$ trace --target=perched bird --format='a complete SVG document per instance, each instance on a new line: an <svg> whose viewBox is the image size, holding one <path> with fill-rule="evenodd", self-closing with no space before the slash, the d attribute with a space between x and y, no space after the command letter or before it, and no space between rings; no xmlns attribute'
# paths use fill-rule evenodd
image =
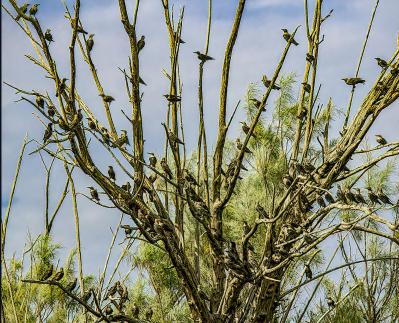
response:
<svg viewBox="0 0 399 323"><path fill-rule="evenodd" d="M308 161L304 161L302 165L305 171L305 172L310 173L311 173L316 169L315 166L314 166Z"/></svg>
<svg viewBox="0 0 399 323"><path fill-rule="evenodd" d="M337 199L341 201L346 202L346 200L344 192L343 192L341 187L338 183L337 188Z"/></svg>
<svg viewBox="0 0 399 323"><path fill-rule="evenodd" d="M44 107L45 102L42 96L38 95L36 95L36 102L37 106L43 109Z"/></svg>
<svg viewBox="0 0 399 323"><path fill-rule="evenodd" d="M86 40L86 44L89 54L92 50L94 45L94 38L93 40L94 34L90 34L88 37L87 42Z"/></svg>
<svg viewBox="0 0 399 323"><path fill-rule="evenodd" d="M47 42L51 42L55 41L53 39L52 33L51 35L51 30L49 29L48 28L45 32L44 36L45 40L49 41Z"/></svg>
<svg viewBox="0 0 399 323"><path fill-rule="evenodd" d="M165 94L164 96L168 101L173 103L178 102L182 101L181 100L181 96L170 94Z"/></svg>
<svg viewBox="0 0 399 323"><path fill-rule="evenodd" d="M131 186L130 182L128 180L126 183L121 186L121 188L128 192L130 192Z"/></svg>
<svg viewBox="0 0 399 323"><path fill-rule="evenodd" d="M48 279L52 276L53 272L53 265L51 264L47 269L47 270L43 272L40 278L40 281L44 281Z"/></svg>
<svg viewBox="0 0 399 323"><path fill-rule="evenodd" d="M365 82L365 80L361 78L357 77L352 77L350 78L343 78L342 80L348 85L354 86L358 84L364 84Z"/></svg>
<svg viewBox="0 0 399 323"><path fill-rule="evenodd" d="M86 34L88 34L87 31L85 31L81 25L78 25L77 28L77 30L75 30L79 33Z"/></svg>
<svg viewBox="0 0 399 323"><path fill-rule="evenodd" d="M300 83L302 84L305 92L310 93L311 91L311 85L305 82Z"/></svg>
<svg viewBox="0 0 399 323"><path fill-rule="evenodd" d="M184 145L183 141L181 141L175 133L170 130L171 129L166 128L168 133L168 137L170 141L174 144L180 144Z"/></svg>
<svg viewBox="0 0 399 323"><path fill-rule="evenodd" d="M109 298L110 296L114 296L118 290L118 288L120 284L119 280L118 282L117 280L108 290L106 294L106 298Z"/></svg>
<svg viewBox="0 0 399 323"><path fill-rule="evenodd" d="M309 265L307 264L305 264L305 272L306 278L310 280L311 278L312 280L313 275L312 271Z"/></svg>
<svg viewBox="0 0 399 323"><path fill-rule="evenodd" d="M293 182L293 178L288 174L285 174L283 177L283 183L286 187L290 187L291 186Z"/></svg>
<svg viewBox="0 0 399 323"><path fill-rule="evenodd" d="M243 221L243 235L246 236L251 230L251 228L246 221Z"/></svg>
<svg viewBox="0 0 399 323"><path fill-rule="evenodd" d="M166 175L169 179L173 178L173 174L166 161L166 158L164 157L162 158L160 163L161 167Z"/></svg>
<svg viewBox="0 0 399 323"><path fill-rule="evenodd" d="M236 146L239 151L242 151L240 150L244 149L244 152L247 153L252 154L252 151L247 147L245 145L245 148L238 137L236 140Z"/></svg>
<svg viewBox="0 0 399 323"><path fill-rule="evenodd" d="M48 114L50 117L54 117L55 113L55 107L50 105L48 107Z"/></svg>
<svg viewBox="0 0 399 323"><path fill-rule="evenodd" d="M263 75L262 77L262 81L263 85L267 88L271 85L271 80L268 79L266 75ZM275 83L272 87L272 89L276 90L280 90L282 88L276 84Z"/></svg>
<svg viewBox="0 0 399 323"><path fill-rule="evenodd" d="M315 57L311 54L307 53L306 56L306 60L311 63L314 61Z"/></svg>
<svg viewBox="0 0 399 323"><path fill-rule="evenodd" d="M198 51L193 52L196 54L197 54L198 59L202 62L205 62L209 60L214 60L214 58L212 58L212 57L202 53Z"/></svg>
<svg viewBox="0 0 399 323"><path fill-rule="evenodd" d="M29 10L29 14L33 16L35 16L38 10L38 6L41 4L33 4L31 8Z"/></svg>
<svg viewBox="0 0 399 323"><path fill-rule="evenodd" d="M132 227L128 225L121 225L120 227L124 229L125 235L129 236L133 231L133 227Z"/></svg>
<svg viewBox="0 0 399 323"><path fill-rule="evenodd" d="M393 205L393 204L387 195L383 192L381 188L377 191L378 200L379 199L382 203L387 204Z"/></svg>
<svg viewBox="0 0 399 323"><path fill-rule="evenodd" d="M54 281L60 281L62 279L64 275L64 271L62 267L61 267L55 274L53 278L51 279Z"/></svg>
<svg viewBox="0 0 399 323"><path fill-rule="evenodd" d="M112 309L111 305L107 305L105 308L104 313L107 315L111 315L113 312L113 307Z"/></svg>
<svg viewBox="0 0 399 323"><path fill-rule="evenodd" d="M378 65L382 68L385 68L389 66L389 64L385 60L378 57L374 59L376 60Z"/></svg>
<svg viewBox="0 0 399 323"><path fill-rule="evenodd" d="M47 126L46 130L45 130L43 138L43 142L46 143L51 137L53 133L53 130L52 125L54 125L50 122Z"/></svg>
<svg viewBox="0 0 399 323"><path fill-rule="evenodd" d="M335 302L332 298L331 296L327 296L326 301L327 301L327 305L331 308L335 307Z"/></svg>
<svg viewBox="0 0 399 323"><path fill-rule="evenodd" d="M120 137L116 140L115 145L119 147L122 147L124 145L130 145L129 139L126 130L123 129L122 128Z"/></svg>
<svg viewBox="0 0 399 323"><path fill-rule="evenodd" d="M95 123L91 118L87 118L88 120L88 125L90 129L95 130L97 128Z"/></svg>
<svg viewBox="0 0 399 323"><path fill-rule="evenodd" d="M198 182L196 180L192 174L186 169L184 169L184 178L187 182L196 186L199 186Z"/></svg>
<svg viewBox="0 0 399 323"><path fill-rule="evenodd" d="M133 304L131 308L131 312L133 317L136 318L139 316L140 310L138 306L134 303Z"/></svg>
<svg viewBox="0 0 399 323"><path fill-rule="evenodd" d="M59 92L61 93L65 91L66 87L66 81L69 79L65 78L62 78L59 85Z"/></svg>
<svg viewBox="0 0 399 323"><path fill-rule="evenodd" d="M380 199L379 201L378 195L373 192L371 188L372 187L366 187L366 188L368 191L368 197L370 201L374 204L381 204Z"/></svg>
<svg viewBox="0 0 399 323"><path fill-rule="evenodd" d="M114 170L112 166L108 166L108 177L113 181L117 180L116 179L116 175Z"/></svg>
<svg viewBox="0 0 399 323"><path fill-rule="evenodd" d="M354 188L354 190L353 195L356 201L357 202L363 204L367 204L366 200L365 199L361 193L361 192L359 188Z"/></svg>
<svg viewBox="0 0 399 323"><path fill-rule="evenodd" d="M240 121L240 122L242 125L242 129L245 134L248 134L249 130L250 132L250 127L247 125L245 121ZM256 137L254 133L251 134L255 139Z"/></svg>
<svg viewBox="0 0 399 323"><path fill-rule="evenodd" d="M262 104L260 100L259 102L259 100L255 98L251 98L250 101L254 104L256 108L259 108L261 105ZM266 110L263 106L262 111L266 111Z"/></svg>
<svg viewBox="0 0 399 323"><path fill-rule="evenodd" d="M65 287L67 291L68 290L70 292L71 292L76 288L77 284L77 278L74 278L74 280L69 282Z"/></svg>
<svg viewBox="0 0 399 323"><path fill-rule="evenodd" d="M378 133L376 136L375 134L376 140L376 142L381 145L386 145L387 143L386 139L380 135Z"/></svg>
<svg viewBox="0 0 399 323"><path fill-rule="evenodd" d="M316 200L319 206L322 208L326 207L326 204L322 196L320 195L319 195Z"/></svg>
<svg viewBox="0 0 399 323"><path fill-rule="evenodd" d="M153 311L152 308L149 308L145 313L145 317L147 321L150 321L151 320L153 315Z"/></svg>
<svg viewBox="0 0 399 323"><path fill-rule="evenodd" d="M180 44L185 44L185 41L182 40L180 36L178 40ZM173 33L174 38L178 37L178 33L176 32Z"/></svg>
<svg viewBox="0 0 399 323"><path fill-rule="evenodd" d="M350 202L356 203L357 201L354 194L353 193L350 189L346 189L344 192L345 196L345 199Z"/></svg>
<svg viewBox="0 0 399 323"><path fill-rule="evenodd" d="M27 10L30 4L26 2L19 8L22 13L25 14L27 13ZM18 20L21 18L20 14L18 14L15 19L16 21L20 21Z"/></svg>
<svg viewBox="0 0 399 323"><path fill-rule="evenodd" d="M291 42L292 43L296 46L298 45L298 41L297 43L294 38L292 36L288 31L287 29L282 29L283 33L283 37L287 42Z"/></svg>
<svg viewBox="0 0 399 323"><path fill-rule="evenodd" d="M149 159L150 165L151 167L155 168L157 163L157 159L154 153L150 152L148 154L150 155Z"/></svg>
<svg viewBox="0 0 399 323"><path fill-rule="evenodd" d="M145 37L143 34L139 40L138 39L137 46L137 52L139 53L145 46Z"/></svg>
<svg viewBox="0 0 399 323"><path fill-rule="evenodd" d="M91 197L98 202L100 201L99 195L96 189L95 188L90 186L91 187L88 187L90 190Z"/></svg>
<svg viewBox="0 0 399 323"><path fill-rule="evenodd" d="M84 293L82 297L82 301L85 303L87 303L90 299L92 295L92 294L91 290L89 290L85 292Z"/></svg>
<svg viewBox="0 0 399 323"><path fill-rule="evenodd" d="M115 100L112 96L103 94L98 95L101 96L103 98L104 102L109 103L110 103Z"/></svg>

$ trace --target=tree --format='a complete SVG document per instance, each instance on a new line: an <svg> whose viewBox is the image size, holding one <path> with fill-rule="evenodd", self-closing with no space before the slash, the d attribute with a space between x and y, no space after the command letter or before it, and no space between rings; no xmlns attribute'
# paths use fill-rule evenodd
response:
<svg viewBox="0 0 399 323"><path fill-rule="evenodd" d="M295 79L292 75L281 77L280 72L293 45L298 27L290 33L285 29L282 40L287 42L272 77L262 79L263 87L250 86L246 100L247 120L242 126L242 136L232 143L227 136L238 106L231 116L227 117L227 101L231 59L246 1L239 0L230 36L226 48L221 76L218 128L215 150L211 152L207 145L208 139L204 118L202 81L207 61L214 59L208 55L212 1L209 1L207 40L204 52L197 52L199 63L198 109L199 123L197 151L189 158L186 153L181 116L181 81L179 73L179 48L184 44L181 38L184 9L179 12L177 22L167 0L161 1L170 42L170 72L164 72L170 83L170 91L165 97L168 108L164 128L166 150L163 157L154 155L147 161L144 148L140 67L140 54L145 45L145 38L137 36L135 28L140 5L137 0L133 16L129 14L124 0L118 1L121 19L129 44L128 71L122 69L131 110L130 116L122 112L131 124L131 132L117 129L110 107L114 100L102 86L101 78L91 54L95 48L93 35L87 36L80 15L80 1L76 0L72 13L66 6L66 18L73 31L69 46L70 70L69 80L61 75L51 53L51 30L44 31L35 11L9 0L9 8L3 7L25 31L38 55L27 57L43 69L47 76L54 80L56 97L35 90L27 91L13 86L24 100L35 108L46 128L43 142L38 145L36 153L46 153L64 165L75 211L77 207L72 170L78 168L98 185L89 189L92 202L105 207L103 192L117 209L130 217L131 223L123 227L129 241L140 240L139 254L133 258L133 264L146 270L143 279L149 280L155 293L153 299L143 291L142 282L138 279L133 303L127 302L124 285L120 282L106 288L107 293L102 293L104 277L99 277L96 288L90 289L95 301L90 304L84 301L85 286L80 272L80 295L74 294L63 285L52 280L25 279L25 283L54 285L84 308L87 314L105 321L143 322L153 317L137 310L138 304L151 308L154 298L160 311L156 321L175 310L170 321L221 322L264 322L285 321L291 317L293 305L302 287L316 282L311 300L328 273L344 267L354 272L359 263L377 268L381 261L389 264L392 288L382 293L387 298L398 291L393 281L397 274L398 242L397 202L391 201L398 192L398 187L388 193L387 183L393 170L391 162L399 152L399 142L388 142L382 137L377 137L377 146L367 147L364 143L365 136L382 111L390 106L399 96L399 73L398 48L389 61L380 60L381 73L351 119L352 98L357 85L365 82L357 74L345 81L351 88L351 98L338 138L331 138L329 131L335 110L332 99L324 106L319 103L317 81L319 49L322 44L321 28L331 13L322 16L322 0L316 0L312 23L305 0L305 30L308 42L308 52L304 58L305 70L299 97L294 97L290 89ZM103 125L89 103L84 102L76 85L77 48L90 69L103 104L107 125ZM374 236L389 242L392 246L387 254L370 253L359 247L362 260L354 260L344 252L346 240L355 241L360 233L367 242ZM320 274L313 275L313 262L321 263L318 246L337 236L337 251L341 250L346 263L336 268L330 268L332 260ZM328 283L324 304L330 308L326 314L322 303L318 313L307 304L298 314L300 319L304 317L331 316L342 299ZM93 145L99 146L113 157L114 163L104 172L91 151ZM271 122L263 118L271 92L280 91ZM346 166L349 160L363 155L357 167L350 169ZM117 180L121 171L130 181L122 186ZM46 219L46 235L51 233L51 219ZM371 321L369 310L358 310ZM374 169L378 163L384 166L382 172ZM368 187L368 199L361 193ZM370 32L378 0L370 24ZM362 282L368 283L367 273ZM120 298L113 299L117 291Z"/></svg>

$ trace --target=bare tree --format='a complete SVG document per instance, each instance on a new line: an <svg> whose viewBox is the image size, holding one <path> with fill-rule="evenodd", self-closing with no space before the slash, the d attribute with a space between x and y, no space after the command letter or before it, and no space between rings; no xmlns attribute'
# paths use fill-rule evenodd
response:
<svg viewBox="0 0 399 323"><path fill-rule="evenodd" d="M100 75L91 54L95 48L93 35L86 35L84 23L80 18L80 1L76 0L72 12L66 7L66 16L72 32L69 48L69 80L60 74L51 52L52 35L50 30L43 31L41 22L36 17L37 9L8 0L9 7L3 6L30 39L38 57L26 56L54 81L56 96L15 88L23 101L29 102L38 112L46 127L43 143L39 144L35 152L45 152L64 164L74 201L77 223L78 219L72 169L79 168L99 186L89 190L92 202L104 206L102 191L109 198L113 205L131 219L131 225L125 226L126 232L147 243L161 248L167 255L176 273L191 313L191 320L197 322L286 322L293 303L283 303L289 294L294 301L299 289L338 268L328 268L313 278L310 266L319 245L329 238L343 233L347 236L358 232L383 238L396 246L388 256L363 257L360 261L348 260L344 267L396 258L399 241L397 218L393 219L391 213L398 205L385 193L382 184L376 185L368 177L376 165L399 154L399 142L389 142L378 136L376 147L361 147L366 135L383 110L387 109L399 96L399 71L398 48L389 60L378 60L381 72L351 118L352 99L357 85L365 82L358 74L379 1L377 1L365 40L356 74L343 80L353 90L339 137L332 140L329 130L334 108L331 100L325 107L319 103L317 79L319 47L323 45L322 26L332 12L323 17L322 0L315 0L313 18L308 11L308 4L305 0L305 16L308 50L303 60L305 67L300 94L287 121L283 122L279 103L275 107L279 122L265 125L261 121L272 91L280 89L279 81L281 70L292 47L296 45L295 36L299 27L290 32L286 29L281 40L287 42L270 80L264 75L260 98L249 93L248 102L249 120L242 125L243 137L236 140L236 149L229 149L227 134L236 113L228 117L227 106L231 60L246 2L239 0L224 56L220 88L218 122L215 151L210 151L204 117L202 80L207 61L214 59L208 54L212 7L210 0L205 50L197 53L199 64L198 111L200 120L195 175L189 170L181 111L181 81L179 73L179 56L184 16L184 8L176 14L170 7L168 0L161 0L170 43L170 72L165 74L170 82L169 93L165 95L167 107L166 120L162 125L165 135L165 152L163 157L152 156L146 161L143 132L140 56L146 40L136 34L136 24L139 13L139 0L135 4L133 15L129 15L125 0L118 0L121 19L129 43L128 70L122 70L131 110L129 115L125 114L131 125L130 131L119 130L110 109L114 98L103 88ZM263 157L263 166L256 169L262 179L262 199L248 207L260 216L250 223L245 223L240 239L225 232L227 207L243 192L239 184L242 173L248 166L253 154ZM76 295L55 280L26 280L31 283L56 285L98 319L106 321L140 322L136 316L126 314L121 303L112 303L116 310L112 312L101 306L101 287L92 290L95 302L91 305L83 300L84 283L80 274L81 295ZM76 69L77 51L89 67L103 105L107 124L100 124L98 114L82 99L76 86L76 75L82 72ZM98 144L113 157L114 163L106 173L101 170L89 148ZM293 285L286 283L292 269L298 267L308 257L300 280ZM352 157L371 155L352 170L346 166ZM132 180L120 186L115 178L122 172ZM187 222L195 220L195 234L187 238ZM361 194L361 182L368 186L368 200ZM279 166L272 177L267 163ZM203 281L204 269L211 273L211 281ZM333 309L337 300L327 298L327 302ZM46 227L51 230L51 218L47 218ZM203 249L211 250L206 260ZM337 216L344 213L352 215L345 218ZM194 252L186 245L195 245ZM374 228L369 222L378 223Z"/></svg>

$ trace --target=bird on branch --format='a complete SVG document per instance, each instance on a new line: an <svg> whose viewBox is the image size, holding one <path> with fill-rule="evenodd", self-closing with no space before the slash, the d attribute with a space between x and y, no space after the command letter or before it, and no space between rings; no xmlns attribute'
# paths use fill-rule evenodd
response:
<svg viewBox="0 0 399 323"><path fill-rule="evenodd" d="M37 94L36 95L36 103L39 108L43 109L44 107L45 102L42 96Z"/></svg>
<svg viewBox="0 0 399 323"><path fill-rule="evenodd" d="M378 62L377 63L381 68L385 68L389 66L389 65L386 60L382 59L378 57L377 57L374 59Z"/></svg>
<svg viewBox="0 0 399 323"><path fill-rule="evenodd" d="M108 166L108 177L113 181L117 180L116 179L116 175L114 170L112 166Z"/></svg>
<svg viewBox="0 0 399 323"><path fill-rule="evenodd" d="M326 204L322 196L323 195L319 195L316 200L318 204L321 208L325 208L326 206Z"/></svg>
<svg viewBox="0 0 399 323"><path fill-rule="evenodd" d="M112 96L103 94L100 94L98 95L102 97L104 102L109 103L110 103L115 100Z"/></svg>
<svg viewBox="0 0 399 323"><path fill-rule="evenodd" d="M86 188L89 188L90 192L92 198L98 202L100 201L100 200L98 192L94 187L91 186Z"/></svg>
<svg viewBox="0 0 399 323"><path fill-rule="evenodd" d="M194 185L195 186L199 186L198 182L196 180L192 174L186 169L184 169L184 179L189 183Z"/></svg>
<svg viewBox="0 0 399 323"><path fill-rule="evenodd" d="M248 134L250 130L250 128L246 123L245 121L240 121L240 122L242 125L242 129L245 134ZM252 132L251 136L256 139L256 135L253 133Z"/></svg>
<svg viewBox="0 0 399 323"><path fill-rule="evenodd" d="M262 77L262 81L263 85L267 88L271 85L271 80L268 79L266 75L263 75ZM272 87L272 89L276 90L280 90L282 88L276 84L275 83Z"/></svg>
<svg viewBox="0 0 399 323"><path fill-rule="evenodd" d="M132 234L134 228L129 225L121 225L120 227L124 229L125 235L127 236L131 235L131 232Z"/></svg>
<svg viewBox="0 0 399 323"><path fill-rule="evenodd" d="M115 146L120 147L121 147L126 144L126 145L130 145L129 139L128 138L127 131L123 129L122 128L120 137L114 142Z"/></svg>
<svg viewBox="0 0 399 323"><path fill-rule="evenodd" d="M53 124L51 122L48 124L43 136L43 142L46 143L51 137L53 133L53 129L52 126Z"/></svg>
<svg viewBox="0 0 399 323"><path fill-rule="evenodd" d="M300 83L302 84L305 92L310 93L311 91L311 85L305 82Z"/></svg>
<svg viewBox="0 0 399 323"><path fill-rule="evenodd" d="M169 140L170 140L172 144L179 144L184 145L183 140L182 142L174 132L167 128L165 124L163 124L165 127L168 133Z"/></svg>
<svg viewBox="0 0 399 323"><path fill-rule="evenodd" d="M309 264L305 264L305 273L306 277L308 280L312 279L313 275L311 268L310 268Z"/></svg>
<svg viewBox="0 0 399 323"><path fill-rule="evenodd" d="M50 43L54 41L53 38L52 33L51 35L51 30L49 29L48 28L45 32L44 36L45 40L46 40Z"/></svg>
<svg viewBox="0 0 399 323"><path fill-rule="evenodd" d="M31 8L29 9L29 13L31 16L35 16L38 11L38 6L41 4L33 4Z"/></svg>
<svg viewBox="0 0 399 323"><path fill-rule="evenodd" d="M130 182L128 180L126 183L121 186L121 188L128 192L130 192L131 186Z"/></svg>
<svg viewBox="0 0 399 323"><path fill-rule="evenodd" d="M49 279L52 276L53 272L53 266L52 264L46 269L48 270L44 271L42 275L41 275L39 280L41 281L45 281Z"/></svg>
<svg viewBox="0 0 399 323"><path fill-rule="evenodd" d="M21 5L21 7L19 7L19 10L23 13L21 14L26 14L29 6L31 4L27 3L23 3L25 4ZM18 14L15 19L16 21L20 21L18 20L22 17L20 16L22 15Z"/></svg>
<svg viewBox="0 0 399 323"><path fill-rule="evenodd" d="M372 187L366 187L366 188L368 191L368 197L370 201L374 204L381 204L380 199L379 201L378 195L373 192L371 188Z"/></svg>
<svg viewBox="0 0 399 323"><path fill-rule="evenodd" d="M343 78L342 80L348 85L352 86L356 86L358 84L364 84L365 82L365 80L359 77L352 77L350 78Z"/></svg>
<svg viewBox="0 0 399 323"><path fill-rule="evenodd" d="M313 62L315 59L315 57L311 54L307 53L306 55L306 59L308 62L313 63Z"/></svg>
<svg viewBox="0 0 399 323"><path fill-rule="evenodd" d="M202 62L205 62L210 60L214 60L214 58L205 54L202 53L198 51L196 51L192 53L198 54L197 55L198 59Z"/></svg>
<svg viewBox="0 0 399 323"><path fill-rule="evenodd" d="M154 168L155 168L157 163L157 159L154 153L150 152L148 154L150 155L149 160L150 166Z"/></svg>
<svg viewBox="0 0 399 323"><path fill-rule="evenodd" d="M239 151L242 151L240 150L244 149L244 152L247 153L252 154L252 151L247 147L245 145L245 148L238 137L236 140L236 146Z"/></svg>
<svg viewBox="0 0 399 323"><path fill-rule="evenodd" d="M94 34L90 34L88 37L88 38L86 42L87 47L89 54L92 50L94 45L94 38L93 40Z"/></svg>
<svg viewBox="0 0 399 323"><path fill-rule="evenodd" d="M389 198L382 190L381 187L377 192L377 196L380 201L385 204L393 205L392 201Z"/></svg>
<svg viewBox="0 0 399 323"><path fill-rule="evenodd" d="M65 286L66 290L68 290L70 292L71 292L76 288L77 284L77 278L74 278L74 280L66 284L68 285Z"/></svg>
<svg viewBox="0 0 399 323"><path fill-rule="evenodd" d="M353 195L356 201L357 202L363 204L367 204L366 200L365 199L361 193L361 192L359 188L354 188L354 190Z"/></svg>
<svg viewBox="0 0 399 323"><path fill-rule="evenodd" d="M64 275L64 271L62 267L55 273L55 274L53 278L52 277L52 281L60 281L63 277Z"/></svg>
<svg viewBox="0 0 399 323"><path fill-rule="evenodd" d="M335 203L335 202L334 198L330 192L326 192L325 196L325 200L329 203Z"/></svg>
<svg viewBox="0 0 399 323"><path fill-rule="evenodd" d="M386 139L382 136L378 134L376 136L375 134L376 140L376 142L380 145L386 145L387 143Z"/></svg>
<svg viewBox="0 0 399 323"><path fill-rule="evenodd" d="M48 108L47 112L48 114L51 118L54 117L55 113L55 107L51 105L49 105Z"/></svg>
<svg viewBox="0 0 399 323"><path fill-rule="evenodd" d="M162 158L160 163L161 167L168 178L171 179L173 178L173 174L171 170L166 161L166 158L164 157Z"/></svg>
<svg viewBox="0 0 399 323"><path fill-rule="evenodd" d="M259 100L255 98L251 98L250 100L254 105L256 108L260 108L261 104L262 104L260 100L259 102ZM264 108L263 106L262 111L266 111L265 106Z"/></svg>
<svg viewBox="0 0 399 323"><path fill-rule="evenodd" d="M283 177L282 182L283 180L283 183L287 188L291 186L293 182L293 178L288 174L285 174Z"/></svg>
<svg viewBox="0 0 399 323"><path fill-rule="evenodd" d="M298 42L296 41L295 40L292 36L288 31L287 29L281 29L283 32L283 38L288 42L290 42L296 46L298 45Z"/></svg>
<svg viewBox="0 0 399 323"><path fill-rule="evenodd" d="M143 34L137 43L137 52L139 53L145 46L145 37Z"/></svg>
<svg viewBox="0 0 399 323"><path fill-rule="evenodd" d="M167 100L168 101L172 103L179 102L181 101L181 96L170 94L165 94L164 96Z"/></svg>

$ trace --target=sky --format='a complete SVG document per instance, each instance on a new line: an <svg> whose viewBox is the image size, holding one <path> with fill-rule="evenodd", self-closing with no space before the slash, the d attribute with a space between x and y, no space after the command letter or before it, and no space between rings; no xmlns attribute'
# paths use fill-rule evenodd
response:
<svg viewBox="0 0 399 323"><path fill-rule="evenodd" d="M304 68L304 54L307 48L304 31L303 0L248 0L232 60L228 107L230 114L238 100L242 100L250 82L259 82L263 73L271 77L285 44L281 34L281 28L293 29L301 24L296 38L300 45L291 49L281 74L296 73L300 84ZM324 0L324 14L334 8L333 14L321 28L326 40L321 44L317 82L321 84L320 103L326 104L331 96L335 106L344 110L348 103L350 90L340 79L354 74L375 1L367 0ZM140 54L141 76L146 83L142 105L146 150L161 153L163 131L160 125L166 112L166 103L162 95L168 92L168 83L161 70L169 68L169 50L160 0L141 1L136 34L146 36L146 46ZM121 129L127 128L127 122L119 111L128 109L123 78L117 67L127 67L128 47L127 37L120 22L119 12L115 1L82 0L81 19L85 29L95 35L95 46L92 54L105 91L116 99L110 108L115 109L115 120ZM195 148L198 125L197 103L198 61L192 51L204 49L207 20L207 1L177 1L173 3L176 11L185 6L182 37L186 42L181 48L181 72L183 84L182 104L187 150ZM7 258L15 252L19 257L23 250L27 232L34 236L43 231L44 197L44 170L39 154L24 156L10 218L6 249ZM42 140L43 127L32 114L32 109L24 103L15 103L21 97L2 83L2 181L2 215L4 216L21 145L25 134L31 139ZM205 120L208 131L208 146L213 147L215 142L221 66L225 47L234 15L236 1L214 1L209 54L216 59L205 64L204 85L204 98ZM24 34L2 10L2 80L24 89L54 92L53 86L38 67L27 60L24 55L33 52ZM353 107L354 113L380 71L373 57L389 58L394 51L399 28L399 21L396 15L399 10L398 0L381 0L359 75L367 80L365 85L357 87ZM111 233L119 222L120 214L115 211L97 207L78 194L84 272L97 273L104 262L111 239ZM68 77L68 46L71 30L65 18L61 1L47 1L41 2L38 15L45 29L51 28L55 41L50 50L56 59L61 76ZM70 199L67 200L54 224L55 241L63 245L60 257L75 245L74 222ZM96 91L87 66L80 61L78 65L77 86L79 93L94 111L102 114L101 102ZM399 106L396 102L380 116L369 135L380 133L389 140L398 140ZM64 184L63 164L55 163L50 183L50 213L54 208ZM87 193L86 187L93 184L82 172L76 171L77 192ZM240 108L229 135L234 136L239 132L239 122L245 114ZM117 240L117 252L124 237L121 233ZM105 171L108 160L99 160ZM26 152L32 152L35 146L31 143ZM117 259L118 253L114 252L111 259ZM105 116L99 114L99 119L103 121Z"/></svg>

